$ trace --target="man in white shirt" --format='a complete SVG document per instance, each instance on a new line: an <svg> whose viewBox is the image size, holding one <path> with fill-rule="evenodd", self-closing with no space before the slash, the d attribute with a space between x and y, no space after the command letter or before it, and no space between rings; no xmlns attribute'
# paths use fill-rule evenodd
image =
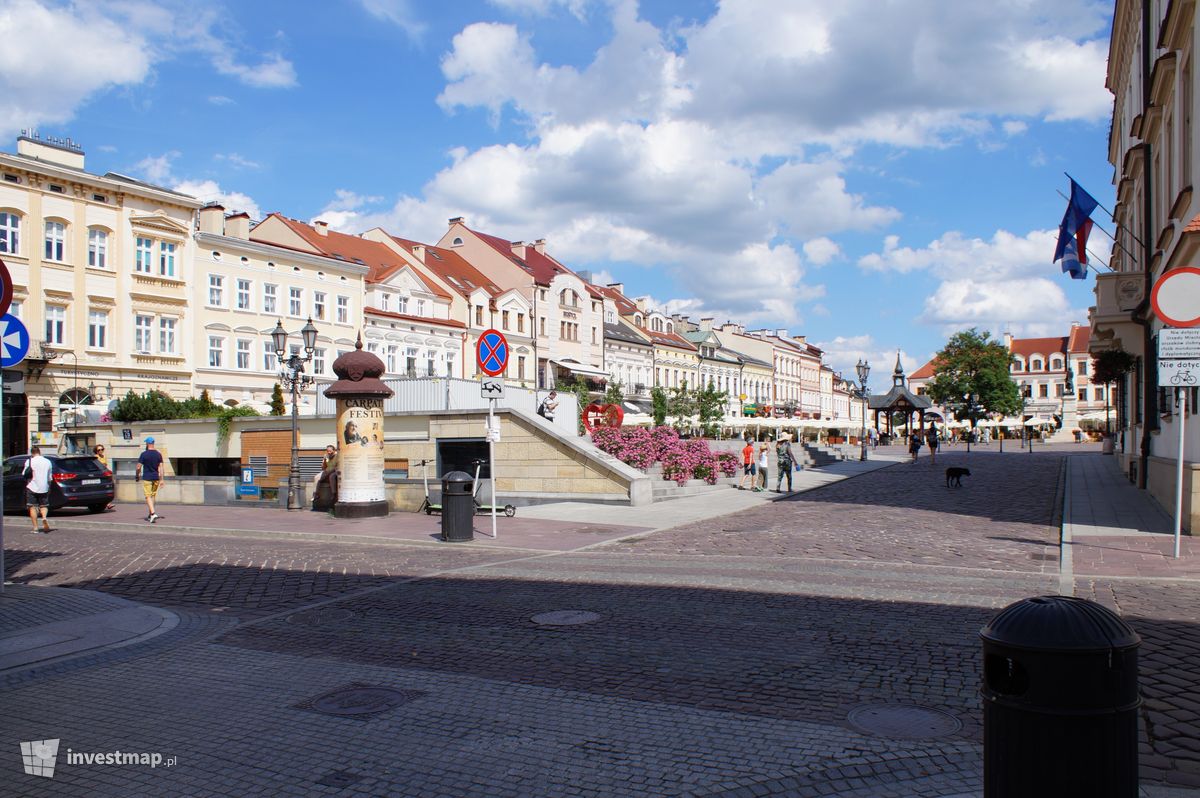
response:
<svg viewBox="0 0 1200 798"><path fill-rule="evenodd" d="M34 534L45 533L52 531L47 519L49 501L50 481L52 469L52 463L41 454L40 446L31 448L30 457L23 472L31 475L26 487L26 500ZM39 529L37 520L39 507L42 523L41 529Z"/></svg>

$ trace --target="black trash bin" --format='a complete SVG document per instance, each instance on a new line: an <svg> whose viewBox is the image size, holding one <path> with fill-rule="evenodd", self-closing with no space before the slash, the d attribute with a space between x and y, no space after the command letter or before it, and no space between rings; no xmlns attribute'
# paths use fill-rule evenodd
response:
<svg viewBox="0 0 1200 798"><path fill-rule="evenodd" d="M473 519L474 515L473 478L469 474L459 471L451 471L442 476L442 510L441 514L442 540L450 542L461 542L473 540Z"/></svg>
<svg viewBox="0 0 1200 798"><path fill-rule="evenodd" d="M1024 599L1005 608L981 630L984 660L983 697L985 798L1028 798L1032 796L1117 796L1135 798L1138 792L1138 662L1139 635L1118 616L1097 603L1072 597L1048 596Z"/></svg>

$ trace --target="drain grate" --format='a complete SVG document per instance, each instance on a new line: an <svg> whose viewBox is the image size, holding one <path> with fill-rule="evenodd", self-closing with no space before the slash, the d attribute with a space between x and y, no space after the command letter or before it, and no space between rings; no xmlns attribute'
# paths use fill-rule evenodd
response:
<svg viewBox="0 0 1200 798"><path fill-rule="evenodd" d="M854 729L875 736L900 739L933 739L951 735L962 729L962 723L957 717L941 710L913 705L883 704L873 704L857 707L849 712L847 720Z"/></svg>
<svg viewBox="0 0 1200 798"><path fill-rule="evenodd" d="M351 683L297 704L296 708L310 710L324 714L342 717L367 718L380 714L422 697L428 693L420 691L406 690L356 683Z"/></svg>
<svg viewBox="0 0 1200 798"><path fill-rule="evenodd" d="M357 615L352 611L346 608L319 608L295 613L287 617L287 622L298 625L311 626L323 626L340 624L353 619Z"/></svg>
<svg viewBox="0 0 1200 798"><path fill-rule="evenodd" d="M1039 561L1058 561L1058 554L1033 553L1029 556L1034 560Z"/></svg>
<svg viewBox="0 0 1200 798"><path fill-rule="evenodd" d="M533 615L530 620L536 624L550 626L565 626L586 624L600 620L602 616L598 613L581 610L560 610Z"/></svg>
<svg viewBox="0 0 1200 798"><path fill-rule="evenodd" d="M319 779L315 783L319 785L329 787L341 789L351 786L363 780L365 777L361 775L357 775L347 770L336 770L325 774Z"/></svg>

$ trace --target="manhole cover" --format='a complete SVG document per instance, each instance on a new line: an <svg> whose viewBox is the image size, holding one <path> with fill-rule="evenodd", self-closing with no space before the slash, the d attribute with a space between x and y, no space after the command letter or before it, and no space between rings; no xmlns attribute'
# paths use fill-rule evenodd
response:
<svg viewBox="0 0 1200 798"><path fill-rule="evenodd" d="M293 614L287 617L287 623L308 626L322 626L343 623L355 617L355 612L342 608L318 608Z"/></svg>
<svg viewBox="0 0 1200 798"><path fill-rule="evenodd" d="M540 625L557 626L566 626L590 623L601 619L601 615L594 612L579 610L559 610L539 614L531 617L532 622Z"/></svg>
<svg viewBox="0 0 1200 798"><path fill-rule="evenodd" d="M364 776L355 774L346 770L338 770L327 773L315 782L318 785L342 789L357 783L363 780Z"/></svg>
<svg viewBox="0 0 1200 798"><path fill-rule="evenodd" d="M424 696L424 692L353 683L338 688L298 704L296 708L307 709L325 714L344 717L370 717L387 711Z"/></svg>
<svg viewBox="0 0 1200 798"><path fill-rule="evenodd" d="M882 737L904 739L927 739L943 737L956 733L963 727L961 721L953 715L936 709L909 705L880 704L860 706L854 709L846 716L850 725L857 730L869 734Z"/></svg>

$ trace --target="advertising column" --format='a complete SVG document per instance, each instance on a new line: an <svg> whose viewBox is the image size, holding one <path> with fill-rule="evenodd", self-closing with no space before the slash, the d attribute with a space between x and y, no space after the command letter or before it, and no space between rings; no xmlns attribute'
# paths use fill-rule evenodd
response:
<svg viewBox="0 0 1200 798"><path fill-rule="evenodd" d="M385 439L384 402L393 393L380 379L386 366L376 355L362 350L361 335L354 350L339 357L331 366L339 380L325 390L325 395L336 401L339 481L333 515L338 518L386 517L390 509L386 494L383 472Z"/></svg>

